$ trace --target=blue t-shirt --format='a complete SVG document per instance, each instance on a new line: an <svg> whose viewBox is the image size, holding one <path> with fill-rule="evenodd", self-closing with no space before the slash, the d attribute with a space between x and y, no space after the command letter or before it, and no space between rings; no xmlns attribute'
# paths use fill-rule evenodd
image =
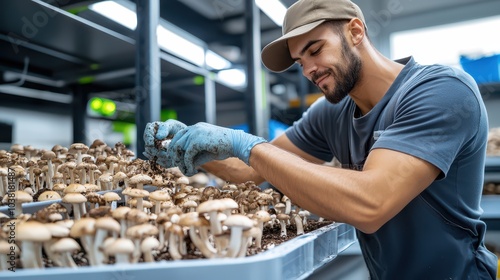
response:
<svg viewBox="0 0 500 280"><path fill-rule="evenodd" d="M383 98L365 115L360 117L356 104L348 97L338 104L332 104L322 98L313 104L298 122L286 131L288 138L300 149L322 160L329 161L336 157L344 168L362 170L368 153L373 149L382 148L403 152L427 161L441 170L439 177L425 190L375 233L367 234L357 231L359 242L372 279L487 279L496 279L497 257L485 248L483 242L486 226L479 218L482 213L480 204L484 175L484 164L488 130L487 114L477 86L471 77L459 69L437 65L424 66L417 64L411 57L400 61L405 66ZM400 170L403 174L412 170Z"/></svg>

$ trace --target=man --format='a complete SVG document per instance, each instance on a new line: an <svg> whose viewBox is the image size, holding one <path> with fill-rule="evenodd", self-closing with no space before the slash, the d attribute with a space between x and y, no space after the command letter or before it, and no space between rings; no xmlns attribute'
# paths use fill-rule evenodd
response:
<svg viewBox="0 0 500 280"><path fill-rule="evenodd" d="M380 54L372 45L367 36L364 18L358 6L348 0L300 0L288 9L283 26L283 36L266 46L262 52L263 64L272 71L280 72L297 63L302 67L302 73L324 93L325 98L318 100L286 133L270 143L261 138L238 131L202 123L187 127L175 121L149 123L145 133L146 155L167 167L177 166L187 175L193 175L199 166L227 180L237 182L252 180L259 183L266 180L302 207L318 215L335 221L348 223L355 227L364 257L372 279L495 279L497 259L482 243L487 226L479 219L482 212L479 203L481 198L488 127L486 111L476 84L470 76L457 69L436 65L423 67L410 58L392 61ZM321 165L335 157L340 161L343 169ZM154 146L155 140L163 140L174 135L168 147Z"/></svg>

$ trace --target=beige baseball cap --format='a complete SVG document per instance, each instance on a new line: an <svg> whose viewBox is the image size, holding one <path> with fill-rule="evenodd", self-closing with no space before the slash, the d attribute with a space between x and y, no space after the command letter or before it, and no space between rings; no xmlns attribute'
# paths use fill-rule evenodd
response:
<svg viewBox="0 0 500 280"><path fill-rule="evenodd" d="M287 43L287 39L307 33L325 21L334 20L349 20L353 18L358 18L365 22L364 17L360 9L356 4L349 0L299 0L288 8L284 20L282 30L283 36L275 40L264 47L261 53L262 61L266 68L274 72L283 72L292 66L294 62L290 55Z"/></svg>

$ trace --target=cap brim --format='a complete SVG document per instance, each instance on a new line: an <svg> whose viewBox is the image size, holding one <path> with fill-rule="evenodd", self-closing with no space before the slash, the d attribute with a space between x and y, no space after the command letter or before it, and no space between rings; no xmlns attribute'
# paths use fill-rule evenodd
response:
<svg viewBox="0 0 500 280"><path fill-rule="evenodd" d="M294 62L290 55L287 43L288 39L304 34L310 31L327 20L320 20L299 27L291 31L279 38L270 43L264 47L261 53L262 61L265 67L274 72L282 72L286 70L292 66Z"/></svg>

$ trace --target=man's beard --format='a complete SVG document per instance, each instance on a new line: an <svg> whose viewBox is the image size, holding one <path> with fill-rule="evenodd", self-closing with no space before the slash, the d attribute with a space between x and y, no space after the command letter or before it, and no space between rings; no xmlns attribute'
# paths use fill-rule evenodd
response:
<svg viewBox="0 0 500 280"><path fill-rule="evenodd" d="M333 77L335 83L333 89L329 88L327 84L320 88L324 94L326 99L331 103L336 104L345 98L352 90L358 81L362 64L361 59L354 54L349 48L345 36L342 35L341 38L343 59L345 64L343 65L334 65L335 71L328 69L320 73L315 73L312 78L313 81L322 76L328 73L329 75Z"/></svg>

